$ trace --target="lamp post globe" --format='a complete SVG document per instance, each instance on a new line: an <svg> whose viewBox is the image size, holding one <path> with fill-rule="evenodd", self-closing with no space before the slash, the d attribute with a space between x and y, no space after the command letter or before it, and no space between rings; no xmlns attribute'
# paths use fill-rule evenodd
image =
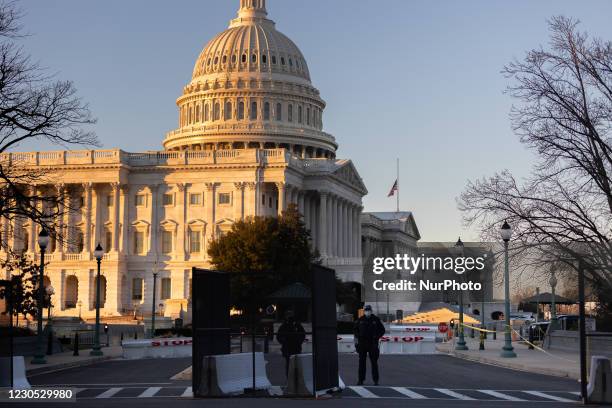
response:
<svg viewBox="0 0 612 408"><path fill-rule="evenodd" d="M94 345L89 355L95 356L99 356L103 355L100 344L100 276L101 262L104 254L104 250L99 242L94 251L94 256L96 260L97 264L96 294L95 304L96 310L95 332Z"/></svg>
<svg viewBox="0 0 612 408"><path fill-rule="evenodd" d="M40 249L40 268L39 272L37 294L38 294L37 305L37 345L35 354L31 364L46 364L43 334L43 311L45 295L44 280L44 259L45 251L49 243L49 235L45 228L42 228L38 236L38 242Z"/></svg>
<svg viewBox="0 0 612 408"><path fill-rule="evenodd" d="M464 335L464 314L463 295L463 291L460 291L459 294L459 338L455 346L455 350L468 350L465 340ZM464 244L460 237L459 237L453 249L453 251L456 257L464 257Z"/></svg>
<svg viewBox="0 0 612 408"><path fill-rule="evenodd" d="M517 357L512 345L510 319L510 300L509 277L509 261L508 246L513 232L511 226L505 221L500 230L500 235L504 243L504 281L505 303L505 311L504 315L505 319L505 339L501 354L501 357L508 358Z"/></svg>

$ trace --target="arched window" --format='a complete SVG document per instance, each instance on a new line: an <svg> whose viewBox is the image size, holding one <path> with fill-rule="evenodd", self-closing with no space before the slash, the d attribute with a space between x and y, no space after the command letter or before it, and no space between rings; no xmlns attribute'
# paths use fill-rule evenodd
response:
<svg viewBox="0 0 612 408"><path fill-rule="evenodd" d="M246 63L247 61L247 55L245 54L243 54L241 59L242 63Z"/></svg>
<svg viewBox="0 0 612 408"><path fill-rule="evenodd" d="M76 248L76 253L82 253L84 249L84 234L82 231L78 231L77 233Z"/></svg>
<svg viewBox="0 0 612 408"><path fill-rule="evenodd" d="M196 107L196 122L200 122L200 107L198 104Z"/></svg>
<svg viewBox="0 0 612 408"><path fill-rule="evenodd" d="M78 299L78 279L75 275L71 275L66 278L65 285L65 296L64 309L69 309L77 307Z"/></svg>
<svg viewBox="0 0 612 408"><path fill-rule="evenodd" d="M252 120L256 120L257 118L257 101L256 103L255 101L251 103L251 107L250 118Z"/></svg>
<svg viewBox="0 0 612 408"><path fill-rule="evenodd" d="M303 111L302 106L298 106L298 123L300 123L300 125L303 121Z"/></svg>
<svg viewBox="0 0 612 408"><path fill-rule="evenodd" d="M230 120L232 117L232 103L228 101L225 105L225 109L224 116L225 120Z"/></svg>
<svg viewBox="0 0 612 408"><path fill-rule="evenodd" d="M252 63L256 63L257 61L257 56L258 55L254 54L252 56L251 62L252 60Z"/></svg>
<svg viewBox="0 0 612 408"><path fill-rule="evenodd" d="M275 55L272 55L271 60L272 58L272 64L276 65L277 64L277 60Z"/></svg>
<svg viewBox="0 0 612 408"><path fill-rule="evenodd" d="M283 65L287 64L285 62L285 58L283 57L281 57L281 64Z"/></svg>
<svg viewBox="0 0 612 408"><path fill-rule="evenodd" d="M275 116L277 121L282 121L282 105L281 103L277 103L276 106Z"/></svg>
<svg viewBox="0 0 612 408"><path fill-rule="evenodd" d="M216 120L220 120L220 105L217 101L214 105L213 114L213 120L218 121Z"/></svg>
<svg viewBox="0 0 612 408"><path fill-rule="evenodd" d="M209 105L207 104L205 104L204 111L204 119L205 121L209 121L210 119Z"/></svg>
<svg viewBox="0 0 612 408"><path fill-rule="evenodd" d="M227 62L227 57L225 54L222 58L223 65L224 64Z"/></svg>
<svg viewBox="0 0 612 408"><path fill-rule="evenodd" d="M23 241L22 244L23 252L27 252L29 248L29 234L27 230L25 229L24 228L22 235L23 239L21 240Z"/></svg>
<svg viewBox="0 0 612 408"><path fill-rule="evenodd" d="M192 113L192 109L190 106L188 109L188 119L187 123L190 124L191 122Z"/></svg>
<svg viewBox="0 0 612 408"><path fill-rule="evenodd" d="M293 66L293 62L291 58L289 58L289 64L292 68Z"/></svg>
<svg viewBox="0 0 612 408"><path fill-rule="evenodd" d="M270 106L269 102L265 102L264 107L264 120L270 120Z"/></svg>
<svg viewBox="0 0 612 408"><path fill-rule="evenodd" d="M267 64L267 57L264 53L262 56L262 62L263 64Z"/></svg>
<svg viewBox="0 0 612 408"><path fill-rule="evenodd" d="M219 58L217 57L215 57L214 62L215 65L217 65L219 61Z"/></svg>
<svg viewBox="0 0 612 408"><path fill-rule="evenodd" d="M208 64L210 67L211 62L211 58L208 58L207 62L207 66Z"/></svg>
<svg viewBox="0 0 612 408"><path fill-rule="evenodd" d="M235 53L233 56L232 54L231 61L233 63L235 63L237 58L236 57Z"/></svg>
<svg viewBox="0 0 612 408"><path fill-rule="evenodd" d="M293 121L293 106L294 105L290 104L288 106L288 121L291 122Z"/></svg>
<svg viewBox="0 0 612 408"><path fill-rule="evenodd" d="M310 117L311 111L310 107L307 107L306 114L306 119L307 125L310 125L311 118Z"/></svg>
<svg viewBox="0 0 612 408"><path fill-rule="evenodd" d="M244 102L239 102L238 107L238 120L244 120L245 116L245 106Z"/></svg>

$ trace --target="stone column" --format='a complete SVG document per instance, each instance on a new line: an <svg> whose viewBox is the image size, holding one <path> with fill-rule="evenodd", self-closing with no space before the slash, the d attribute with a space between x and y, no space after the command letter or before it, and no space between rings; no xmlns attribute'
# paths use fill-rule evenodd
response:
<svg viewBox="0 0 612 408"><path fill-rule="evenodd" d="M287 185L283 182L277 182L276 184L278 191L278 203L279 201L278 215L281 215L282 213L286 208L286 191Z"/></svg>
<svg viewBox="0 0 612 408"><path fill-rule="evenodd" d="M328 193L321 191L320 194L320 203L318 237L318 248L320 253L322 257L327 257L328 252L327 248L328 228L327 218L328 198Z"/></svg>
<svg viewBox="0 0 612 408"><path fill-rule="evenodd" d="M259 207L259 203L261 198L258 194L259 189L256 182L248 182L244 183L247 189L248 193L249 194L245 193L246 197L245 201L248 205L251 211L245 210L245 215L256 216L258 213L257 208Z"/></svg>
<svg viewBox="0 0 612 408"><path fill-rule="evenodd" d="M176 233L176 241L174 247L174 252L177 257L175 259L182 261L186 259L186 253L187 249L185 244L186 240L186 226L187 222L188 200L186 184L182 183L178 183L177 187L179 191L178 198L178 205L181 206L181 216L178 227Z"/></svg>
<svg viewBox="0 0 612 408"><path fill-rule="evenodd" d="M349 228L348 207L348 202L344 200L343 204L342 219L343 228L343 232L342 237L343 237L342 248L342 257L349 257L348 250L350 242Z"/></svg>
<svg viewBox="0 0 612 408"><path fill-rule="evenodd" d="M297 194L297 203L300 214L304 215L305 211L305 196L303 192L298 191Z"/></svg>
<svg viewBox="0 0 612 408"><path fill-rule="evenodd" d="M332 221L333 219L333 212L334 206L333 204L334 200L334 196L330 193L327 204L326 219L325 221L327 230L327 247L326 251L328 257L333 257L333 241L334 233L333 235L334 230Z"/></svg>
<svg viewBox="0 0 612 408"><path fill-rule="evenodd" d="M85 208L84 214L85 222L84 241L84 251L91 249L92 235L92 227L91 223L92 207L92 195L93 183L84 183L83 187L85 194L84 202Z"/></svg>
<svg viewBox="0 0 612 408"><path fill-rule="evenodd" d="M206 198L205 202L206 210L206 220L207 225L206 230L206 236L205 240L208 241L214 239L215 217L216 202L215 199L216 194L215 194L218 183L212 183L208 182L210 183L205 183L206 191Z"/></svg>
<svg viewBox="0 0 612 408"><path fill-rule="evenodd" d="M357 251L355 255L356 257L360 257L362 256L361 249L361 242L362 232L361 227L360 216L362 211L362 207L358 206L356 208L356 212L357 234L357 245L356 247Z"/></svg>
<svg viewBox="0 0 612 408"><path fill-rule="evenodd" d="M120 222L120 183L112 183L113 193L113 205L112 228L113 228L112 251L116 253L119 252Z"/></svg>
<svg viewBox="0 0 612 408"><path fill-rule="evenodd" d="M353 258L355 237L354 234L354 207L351 202L348 207L347 223L348 231L347 248L347 252L346 257Z"/></svg>
<svg viewBox="0 0 612 408"><path fill-rule="evenodd" d="M157 259L158 248L157 243L157 236L159 225L158 219L159 208L158 210L159 202L159 185L155 184L148 186L151 193L151 217L150 222L149 253L155 256L155 259Z"/></svg>
<svg viewBox="0 0 612 408"><path fill-rule="evenodd" d="M337 257L338 251L337 252L338 234L338 200L337 196L332 196L332 208L331 213L328 217L331 223L332 227L332 233L330 251L329 255L333 257Z"/></svg>
<svg viewBox="0 0 612 408"><path fill-rule="evenodd" d="M120 192L121 196L120 199L121 229L121 241L120 250L125 254L129 253L128 241L129 242L128 236L129 228L129 185L125 184L120 186Z"/></svg>
<svg viewBox="0 0 612 408"><path fill-rule="evenodd" d="M234 193L234 221L238 221L244 219L244 195L245 183L239 182L234 183L235 188Z"/></svg>
<svg viewBox="0 0 612 408"><path fill-rule="evenodd" d="M302 193L302 198L301 203L303 210L302 215L303 213L303 220L306 228L312 233L312 229L310 223L311 216L310 213L311 208L309 198L306 193L305 191L303 195ZM313 238L313 243L314 241L314 236Z"/></svg>

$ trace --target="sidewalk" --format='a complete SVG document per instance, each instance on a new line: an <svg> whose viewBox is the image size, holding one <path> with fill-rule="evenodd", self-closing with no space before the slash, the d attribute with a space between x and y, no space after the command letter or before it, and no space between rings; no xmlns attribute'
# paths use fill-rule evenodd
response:
<svg viewBox="0 0 612 408"><path fill-rule="evenodd" d="M74 356L72 351L48 355L46 357L47 364L40 365L31 363L32 357L25 357L26 367L26 371L28 375L37 374L65 369L75 367L83 366L106 360L118 358L122 356L122 346L113 346L111 347L103 347L102 350L104 354L103 356L89 356L90 349L79 350L79 356Z"/></svg>
<svg viewBox="0 0 612 408"><path fill-rule="evenodd" d="M569 378L578 380L580 376L579 367L579 357L578 353L572 353L546 350L546 352L536 349L530 351L526 345L516 342L512 342L517 358L501 358L500 353L504 343L503 339L492 340L490 339L485 341L485 350L479 352L479 339L465 338L469 350L465 351L458 351L454 350L454 341L447 343L439 343L436 347L437 351L451 355L459 358L502 367L535 373Z"/></svg>

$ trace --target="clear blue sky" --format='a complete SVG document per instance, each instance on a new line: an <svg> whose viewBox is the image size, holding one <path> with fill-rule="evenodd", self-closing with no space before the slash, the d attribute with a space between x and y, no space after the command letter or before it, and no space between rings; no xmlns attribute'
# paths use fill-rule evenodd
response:
<svg viewBox="0 0 612 408"><path fill-rule="evenodd" d="M327 102L324 119L325 130L335 135L340 144L338 157L353 159L370 192L364 201L366 211L395 210L395 199L386 197L395 177L395 158L401 157L401 209L413 211L424 240L475 239L475 233L463 229L455 200L468 181L506 168L524 176L533 159L511 132L508 115L512 102L503 92L507 80L499 73L505 63L548 40L546 18L559 14L579 18L585 31L612 40L612 1L593 1L521 1L295 0L268 0L268 10L278 29L293 39L305 54L314 82ZM177 120L175 101L190 78L195 60L206 43L235 16L239 0L192 0L162 1L146 0L62 1L21 0L26 15L23 22L31 36L22 41L27 51L61 78L73 80L99 121L95 129L105 148L118 147L128 151L158 150L165 133L175 127ZM41 146L23 145L19 150L36 150Z"/></svg>

